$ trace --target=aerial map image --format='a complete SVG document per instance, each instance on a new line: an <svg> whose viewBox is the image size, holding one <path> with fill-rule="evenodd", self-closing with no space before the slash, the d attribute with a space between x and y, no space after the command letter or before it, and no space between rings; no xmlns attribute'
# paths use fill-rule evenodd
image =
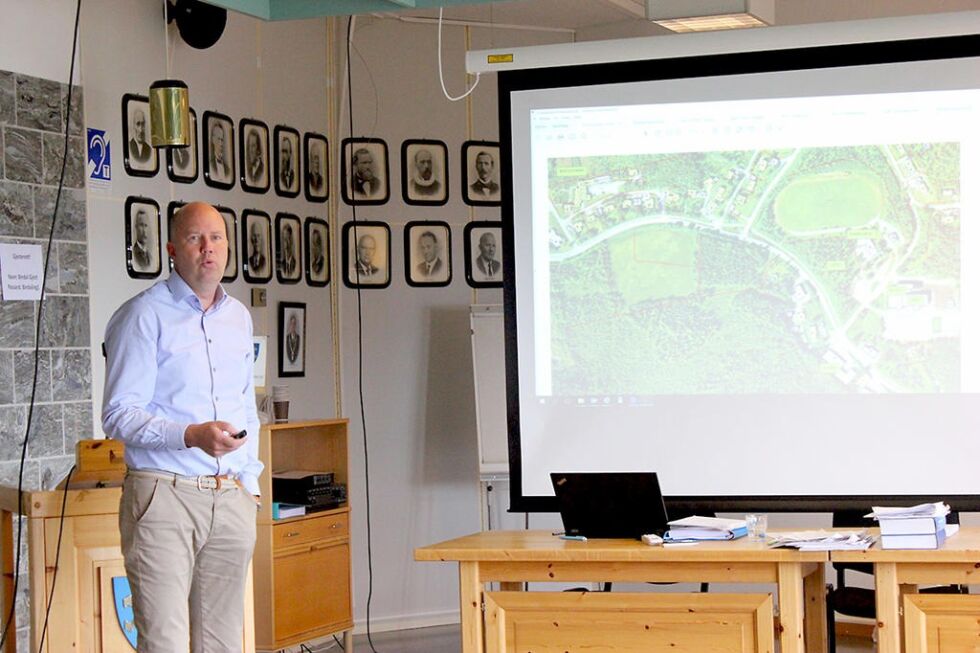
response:
<svg viewBox="0 0 980 653"><path fill-rule="evenodd" d="M557 158L548 160L549 234L552 390L555 395L622 395L785 393L951 393L960 391L960 145L944 142Z"/></svg>

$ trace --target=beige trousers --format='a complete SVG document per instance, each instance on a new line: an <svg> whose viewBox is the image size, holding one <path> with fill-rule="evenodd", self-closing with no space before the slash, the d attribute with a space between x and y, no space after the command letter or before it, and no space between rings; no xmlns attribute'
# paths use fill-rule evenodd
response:
<svg viewBox="0 0 980 653"><path fill-rule="evenodd" d="M125 565L133 596L139 653L240 653L242 649L244 593L245 580L255 541L256 503L249 493L234 485L220 489L203 489L158 479L128 475L124 483L119 515L120 532Z"/></svg>

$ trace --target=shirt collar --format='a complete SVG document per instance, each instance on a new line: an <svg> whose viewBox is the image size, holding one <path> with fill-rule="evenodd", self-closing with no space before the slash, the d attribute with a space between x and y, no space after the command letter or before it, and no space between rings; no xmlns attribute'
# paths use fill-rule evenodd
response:
<svg viewBox="0 0 980 653"><path fill-rule="evenodd" d="M197 308L201 308L200 300L191 288L175 269L173 270L165 283L166 283L175 301L188 303ZM216 291L215 301L210 308L217 309L225 302L226 294L220 283Z"/></svg>

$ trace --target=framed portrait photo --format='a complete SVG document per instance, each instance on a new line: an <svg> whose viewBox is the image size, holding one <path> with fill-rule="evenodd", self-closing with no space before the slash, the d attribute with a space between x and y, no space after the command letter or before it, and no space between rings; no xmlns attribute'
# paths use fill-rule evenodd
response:
<svg viewBox="0 0 980 653"><path fill-rule="evenodd" d="M305 377L306 323L306 304L295 302L279 302L278 307L278 332L279 336L278 357L278 376L283 377Z"/></svg>
<svg viewBox="0 0 980 653"><path fill-rule="evenodd" d="M304 165L305 174L304 179L304 190L306 199L311 202L326 202L329 196L329 179L328 142L325 136L316 133L306 132L303 139Z"/></svg>
<svg viewBox="0 0 980 653"><path fill-rule="evenodd" d="M167 222L163 229L165 237L162 241L163 244L171 240L172 232L172 226L174 221L174 217L178 210L184 206L186 202L178 200L175 200L168 203L166 215ZM173 260L168 254L167 258L169 271L173 271Z"/></svg>
<svg viewBox="0 0 980 653"><path fill-rule="evenodd" d="M502 228L499 222L486 221L470 222L464 227L464 245L465 273L467 282L471 287L480 288L502 287L503 272L501 240Z"/></svg>
<svg viewBox="0 0 980 653"><path fill-rule="evenodd" d="M391 282L390 267L391 252L390 245L390 227L382 222L357 221L345 224L342 233L344 277L345 285L351 288L386 288Z"/></svg>
<svg viewBox="0 0 980 653"><path fill-rule="evenodd" d="M266 193L270 186L269 159L269 134L268 127L260 121L249 119L240 119L239 124L239 158L240 182L244 191L255 193Z"/></svg>
<svg viewBox="0 0 980 653"><path fill-rule="evenodd" d="M327 222L321 219L313 217L307 217L305 222L303 239L305 255L305 268L307 284L312 287L324 287L330 282L330 252L329 227Z"/></svg>
<svg viewBox="0 0 980 653"><path fill-rule="evenodd" d="M276 194L285 197L297 197L300 192L300 185L301 173L299 160L300 156L300 139L299 132L292 128L279 125L274 128Z"/></svg>
<svg viewBox="0 0 980 653"><path fill-rule="evenodd" d="M451 252L451 230L448 223L437 221L414 221L406 224L404 231L404 252L406 281L412 287L437 287L450 285L452 277Z"/></svg>
<svg viewBox="0 0 980 653"><path fill-rule="evenodd" d="M130 196L125 203L125 251L127 272L131 278L146 279L159 277L162 269L161 244L161 224L159 203L149 198Z"/></svg>
<svg viewBox="0 0 980 653"><path fill-rule="evenodd" d="M250 283L266 283L271 280L273 267L272 248L272 227L269 215L261 211L247 209L242 212L241 221L241 247L239 251L242 262L243 279Z"/></svg>
<svg viewBox="0 0 980 653"><path fill-rule="evenodd" d="M157 174L159 166L158 151L150 143L149 101L146 95L125 94L122 99L122 114L124 150L124 166L127 173L132 176L143 177L151 177Z"/></svg>
<svg viewBox="0 0 980 653"><path fill-rule="evenodd" d="M234 123L228 116L215 112L207 111L203 114L201 136L201 141L203 145L203 166L205 183L210 186L226 190L232 188L236 183L235 166L235 144Z"/></svg>
<svg viewBox="0 0 980 653"><path fill-rule="evenodd" d="M221 206L215 206L225 223L228 252L228 257L222 279L222 282L230 282L237 279L238 273L237 216L233 210L229 208Z"/></svg>
<svg viewBox="0 0 980 653"><path fill-rule="evenodd" d="M198 155L197 122L196 113L192 107L189 111L190 126L188 135L189 139L189 145L182 147L166 147L166 155L167 175L171 181L182 183L193 183L198 177Z"/></svg>
<svg viewBox="0 0 980 653"><path fill-rule="evenodd" d="M388 152L386 143L380 139L349 139L342 140L342 189L344 202L350 205L377 205L387 203L389 196Z"/></svg>
<svg viewBox="0 0 980 653"><path fill-rule="evenodd" d="M287 213L278 213L275 222L276 244L276 275L278 282L286 284L294 284L299 282L302 277L302 267L300 242L301 236L301 222L297 216Z"/></svg>
<svg viewBox="0 0 980 653"><path fill-rule="evenodd" d="M469 205L476 205L499 206L501 202L501 191L499 173L499 164L500 150L499 143L486 141L468 141L463 143L461 153L462 177L462 190L464 202Z"/></svg>
<svg viewBox="0 0 980 653"><path fill-rule="evenodd" d="M404 203L418 205L444 205L448 200L448 149L444 142L431 140L407 140L402 143L401 154L402 190Z"/></svg>

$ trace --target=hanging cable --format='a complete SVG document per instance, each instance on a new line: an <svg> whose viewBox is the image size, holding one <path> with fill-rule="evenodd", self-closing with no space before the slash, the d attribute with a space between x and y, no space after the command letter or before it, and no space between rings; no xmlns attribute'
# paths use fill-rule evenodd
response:
<svg viewBox="0 0 980 653"><path fill-rule="evenodd" d="M69 146L69 135L72 113L73 81L77 47L81 0L77 0L73 33L71 57L68 79L68 89L65 112L65 127L62 164L44 259L45 263L41 281L41 298L38 302L36 317L34 351L34 368L31 393L24 436L22 444L18 475L17 504L19 511L23 504L23 481L25 464L31 432L36 397L42 320L46 294L46 283L50 262L50 257L64 183L67 165ZM19 584L22 534L24 518L18 518L17 537L14 546L16 552L13 576L12 599L0 639L0 651L10 635L11 629L16 630L15 618L16 597Z"/></svg>
<svg viewBox="0 0 980 653"><path fill-rule="evenodd" d="M364 462L365 504L368 575L368 592L366 604L366 627L368 644L373 653L377 653L371 635L371 606L373 595L373 569L369 472L368 432L366 420L363 379L363 334L362 293L360 279L360 267L355 264L358 355L357 359L359 408L362 426L362 435ZM347 64L346 68L349 135L352 139L354 134L353 115L353 99L351 53L352 45L354 17L350 16L348 20L347 39ZM352 204L353 242L357 243L357 206ZM341 151L341 157L346 155Z"/></svg>
<svg viewBox="0 0 980 653"><path fill-rule="evenodd" d="M478 85L480 80L480 73L476 73L476 78L472 86L461 95L454 97L449 94L445 84L443 70L442 41L442 33L443 7L439 8L439 20L437 41L439 78L441 87L444 94L447 99L454 102L464 99L474 91Z"/></svg>
<svg viewBox="0 0 980 653"><path fill-rule="evenodd" d="M52 575L51 588L48 597L38 650L38 653L44 652L44 642L48 626L49 618L58 576L62 541L68 492L71 478L76 469L76 465L72 465L64 482L65 485L63 493L60 517L53 574Z"/></svg>

